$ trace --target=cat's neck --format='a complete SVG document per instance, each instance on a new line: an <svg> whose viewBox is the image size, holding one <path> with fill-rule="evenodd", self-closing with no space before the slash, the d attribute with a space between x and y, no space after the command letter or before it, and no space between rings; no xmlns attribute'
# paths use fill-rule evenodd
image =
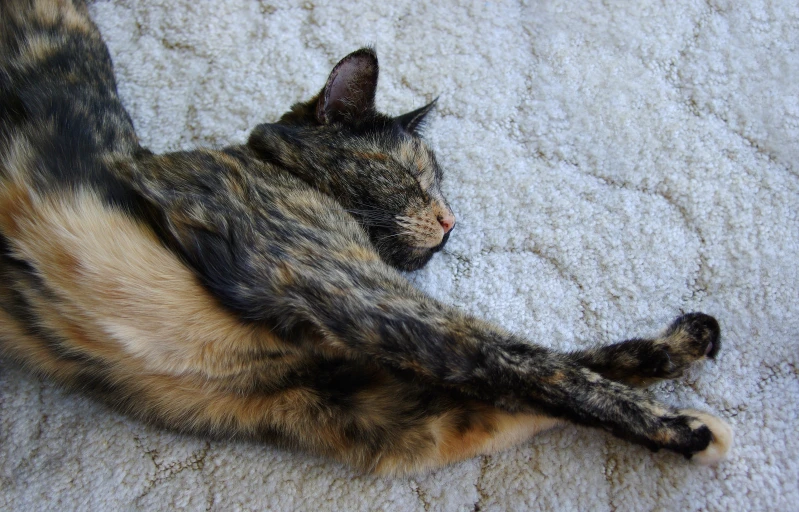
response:
<svg viewBox="0 0 799 512"><path fill-rule="evenodd" d="M368 191L363 190L363 180L359 179L358 170L351 162L341 161L329 153L307 148L278 152L266 151L251 139L247 145L236 147L235 151L247 155L268 165L272 168L290 174L299 179L317 191L334 199L345 208L355 208L360 204L358 198L363 198Z"/></svg>

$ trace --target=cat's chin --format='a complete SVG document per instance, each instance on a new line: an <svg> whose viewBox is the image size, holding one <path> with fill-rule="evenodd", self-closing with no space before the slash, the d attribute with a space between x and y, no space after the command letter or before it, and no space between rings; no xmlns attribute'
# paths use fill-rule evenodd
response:
<svg viewBox="0 0 799 512"><path fill-rule="evenodd" d="M439 244L433 247L410 247L405 251L400 254L394 253L386 260L389 264L401 270L408 271L412 271L420 269L426 265L435 254L443 249L449 238L449 233L446 233Z"/></svg>
<svg viewBox="0 0 799 512"><path fill-rule="evenodd" d="M411 250L407 256L390 263L400 270L407 271L413 271L418 270L425 266L436 252L431 247Z"/></svg>
<svg viewBox="0 0 799 512"><path fill-rule="evenodd" d="M405 271L414 271L422 268L428 263L435 253L440 252L448 242L450 233L446 233L438 245L431 247L407 246L400 250L397 250L387 255L382 255L384 261L396 268Z"/></svg>
<svg viewBox="0 0 799 512"><path fill-rule="evenodd" d="M450 233L446 233L438 244L434 246L416 246L405 243L395 243L391 245L380 245L379 241L387 239L384 231L372 231L370 236L382 261L395 268L402 271L413 271L421 269L428 263L435 253L439 252L444 248L450 237Z"/></svg>

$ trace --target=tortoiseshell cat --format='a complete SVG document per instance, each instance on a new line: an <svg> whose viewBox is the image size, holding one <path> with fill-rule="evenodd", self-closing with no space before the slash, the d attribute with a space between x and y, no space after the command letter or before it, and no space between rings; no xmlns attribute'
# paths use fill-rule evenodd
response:
<svg viewBox="0 0 799 512"><path fill-rule="evenodd" d="M337 458L363 470L392 474L421 471L509 446L564 421L602 428L654 450L665 448L707 464L722 459L732 444L732 432L725 422L704 412L665 406L635 387L678 376L693 362L717 354L720 328L712 317L695 312L678 318L659 339L638 339L572 354L556 353L424 296L396 271L421 268L446 242L455 220L440 191L441 170L417 131L432 105L393 119L377 112L373 106L379 66L373 50L361 48L336 64L319 96L295 106L276 123L257 126L246 145L155 155L142 148L117 94L109 53L83 5L64 0L4 0L0 6L0 348L6 357L64 385L92 392L123 412L168 428L205 435L259 438Z"/></svg>

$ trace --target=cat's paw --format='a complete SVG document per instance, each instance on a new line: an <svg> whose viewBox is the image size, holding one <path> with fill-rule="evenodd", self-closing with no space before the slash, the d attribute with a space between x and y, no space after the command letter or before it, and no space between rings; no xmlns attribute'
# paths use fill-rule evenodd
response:
<svg viewBox="0 0 799 512"><path fill-rule="evenodd" d="M734 435L730 426L722 420L710 414L691 409L687 409L680 412L690 418L688 425L691 430L698 435L704 448L686 454L692 461L702 465L712 465L726 459L733 445Z"/></svg>
<svg viewBox="0 0 799 512"><path fill-rule="evenodd" d="M716 318L702 313L688 313L676 319L667 331L666 338L672 338L674 346L672 348L683 352L697 359L704 357L714 359L720 349L720 328Z"/></svg>
<svg viewBox="0 0 799 512"><path fill-rule="evenodd" d="M711 316L701 313L689 313L678 318L673 322L664 335L653 343L652 363L655 369L654 375L660 378L674 378L680 376L691 364L706 357L713 359L718 353L720 349L720 330L718 322Z"/></svg>

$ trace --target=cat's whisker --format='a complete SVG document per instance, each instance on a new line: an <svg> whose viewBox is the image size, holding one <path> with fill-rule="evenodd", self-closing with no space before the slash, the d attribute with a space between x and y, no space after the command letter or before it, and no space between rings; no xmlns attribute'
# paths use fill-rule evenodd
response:
<svg viewBox="0 0 799 512"><path fill-rule="evenodd" d="M416 233L410 232L402 232L388 235L384 235L378 238L379 240L383 240L397 237L406 236L412 236Z"/></svg>

